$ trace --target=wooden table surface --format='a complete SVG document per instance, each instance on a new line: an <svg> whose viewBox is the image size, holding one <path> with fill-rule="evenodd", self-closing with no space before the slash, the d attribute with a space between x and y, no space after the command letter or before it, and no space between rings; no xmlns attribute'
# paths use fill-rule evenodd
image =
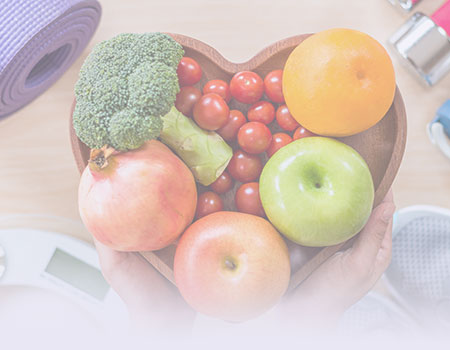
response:
<svg viewBox="0 0 450 350"><path fill-rule="evenodd" d="M0 123L0 216L10 214L39 214L63 217L79 221L77 206L77 190L79 175L72 157L68 131L69 112L73 96L73 89L80 66L94 44L122 32L164 31L185 34L203 41L218 49L226 58L236 62L247 60L257 52L274 41L301 33L314 32L334 27L348 27L367 32L386 46L387 38L410 16L394 9L386 0L348 0L344 1L328 0L173 0L102 0L103 16L98 30L84 53L56 84L30 104ZM433 117L437 109L450 95L450 74L433 88L423 87L402 65L389 47L394 62L398 85L403 95L408 115L408 138L406 151L402 165L393 187L398 208L416 204L430 204L450 208L450 162L431 144L426 135L425 126ZM445 0L424 0L416 9L430 14ZM76 235L89 240L89 234L77 230Z"/></svg>

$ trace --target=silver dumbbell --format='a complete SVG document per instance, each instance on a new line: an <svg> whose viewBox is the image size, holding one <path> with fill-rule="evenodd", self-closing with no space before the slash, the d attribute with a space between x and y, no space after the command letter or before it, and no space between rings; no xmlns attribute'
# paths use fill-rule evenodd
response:
<svg viewBox="0 0 450 350"><path fill-rule="evenodd" d="M415 13L405 24L398 29L390 39L390 42L403 59L403 62L416 73L430 86L439 81L444 75L450 71L450 0L447 0L433 15L428 16L420 12Z"/></svg>
<svg viewBox="0 0 450 350"><path fill-rule="evenodd" d="M411 9L421 0L388 0L392 5L397 6L402 9L406 11L411 11Z"/></svg>

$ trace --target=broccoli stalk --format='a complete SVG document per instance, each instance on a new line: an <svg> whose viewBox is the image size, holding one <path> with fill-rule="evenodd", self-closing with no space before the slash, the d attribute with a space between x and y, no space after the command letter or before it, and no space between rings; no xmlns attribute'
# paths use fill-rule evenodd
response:
<svg viewBox="0 0 450 350"><path fill-rule="evenodd" d="M169 113L163 117L164 124L160 137L161 141L171 148L182 160L189 159L188 166L197 180L204 185L208 185L215 181L222 173L228 165L232 155L232 150L228 144L215 132L203 130L191 119L186 117L173 106Z"/></svg>
<svg viewBox="0 0 450 350"><path fill-rule="evenodd" d="M189 119L176 110L174 104L179 87L176 69L184 53L182 46L169 36L162 33L147 33L143 34L122 34L98 44L87 58L80 71L79 79L75 87L76 105L73 116L73 125L78 138L92 149L100 149L106 146L123 152L141 147L146 141L160 137L161 141L167 144L188 165L197 180L204 185L209 185L222 173L232 156L232 150L220 136L213 132L207 132L199 128Z"/></svg>

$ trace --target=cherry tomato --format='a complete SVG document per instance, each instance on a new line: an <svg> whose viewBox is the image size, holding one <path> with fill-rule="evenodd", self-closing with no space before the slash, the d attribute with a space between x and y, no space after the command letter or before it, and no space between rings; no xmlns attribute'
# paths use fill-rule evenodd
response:
<svg viewBox="0 0 450 350"><path fill-rule="evenodd" d="M270 145L272 138L271 132L267 126L262 123L258 122L248 122L242 126L239 130L238 135L238 142L241 148L246 152L253 154L258 154L264 152Z"/></svg>
<svg viewBox="0 0 450 350"><path fill-rule="evenodd" d="M222 194L228 192L233 186L233 180L229 173L225 170L210 186L210 187L214 192L218 194Z"/></svg>
<svg viewBox="0 0 450 350"><path fill-rule="evenodd" d="M231 141L235 139L237 135L239 128L247 122L247 120L243 114L243 113L238 110L230 110L230 111L227 123L221 128L216 131L223 139L227 141Z"/></svg>
<svg viewBox="0 0 450 350"><path fill-rule="evenodd" d="M195 217L198 219L212 213L224 210L223 209L223 202L220 196L212 191L208 191L203 193L199 195L197 203L196 213Z"/></svg>
<svg viewBox="0 0 450 350"><path fill-rule="evenodd" d="M264 88L266 96L272 101L276 103L280 103L280 104L285 102L284 97L282 91L282 80L283 70L274 70L266 75L264 79Z"/></svg>
<svg viewBox="0 0 450 350"><path fill-rule="evenodd" d="M230 102L231 98L231 94L229 86L225 81L218 79L214 80L211 80L206 83L203 88L203 94L211 93L215 93L219 95L228 103Z"/></svg>
<svg viewBox="0 0 450 350"><path fill-rule="evenodd" d="M316 134L315 134L301 126L299 126L295 131L293 135L293 140L297 140L306 137L316 136Z"/></svg>
<svg viewBox="0 0 450 350"><path fill-rule="evenodd" d="M180 92L176 95L175 107L183 114L188 117L192 117L193 108L196 102L200 99L202 95L200 90L193 86L185 86L180 88Z"/></svg>
<svg viewBox="0 0 450 350"><path fill-rule="evenodd" d="M204 95L198 100L193 109L193 117L197 124L202 128L208 130L216 130L222 127L227 123L229 114L229 108L227 104L222 97L214 93L211 93Z"/></svg>
<svg viewBox="0 0 450 350"><path fill-rule="evenodd" d="M230 161L227 169L230 175L236 180L244 183L254 181L260 176L263 166L260 158L256 155L247 153L241 150L237 150L233 155Z"/></svg>
<svg viewBox="0 0 450 350"><path fill-rule="evenodd" d="M259 193L259 184L256 182L252 182L250 183L246 183L241 185L236 192L235 197L235 201L236 207L239 212L255 215L262 217L264 217L265 213L262 205Z"/></svg>
<svg viewBox="0 0 450 350"><path fill-rule="evenodd" d="M287 131L292 131L296 129L299 125L299 124L293 117L290 113L288 108L286 105L283 105L279 106L276 112L276 120L280 127Z"/></svg>
<svg viewBox="0 0 450 350"><path fill-rule="evenodd" d="M230 84L230 88L231 94L237 101L248 104L254 103L261 99L264 92L264 86L263 81L259 75L253 72L249 71L243 71L235 74L231 80Z"/></svg>
<svg viewBox="0 0 450 350"><path fill-rule="evenodd" d="M189 57L183 57L178 65L177 69L177 73L179 81L179 86L188 86L193 85L199 82L202 76L202 70L199 64L193 59Z"/></svg>
<svg viewBox="0 0 450 350"><path fill-rule="evenodd" d="M285 133L277 133L273 135L272 140L269 147L266 151L267 156L270 157L277 151L281 148L288 144L293 140L291 136Z"/></svg>
<svg viewBox="0 0 450 350"><path fill-rule="evenodd" d="M258 101L252 105L249 109L247 113L247 117L249 121L260 122L267 125L273 121L275 117L275 108L270 102L266 101Z"/></svg>

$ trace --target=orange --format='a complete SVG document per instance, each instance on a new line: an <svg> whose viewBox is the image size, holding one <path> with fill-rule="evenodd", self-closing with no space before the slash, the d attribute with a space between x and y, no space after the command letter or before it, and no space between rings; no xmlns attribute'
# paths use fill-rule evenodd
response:
<svg viewBox="0 0 450 350"><path fill-rule="evenodd" d="M371 127L381 120L389 109L393 101L396 88L395 75L391 59L381 44L368 35L355 30L345 29L331 29L310 36L295 48L288 58L284 68L282 83L282 87L287 106L295 119L304 127L314 133L327 136L346 136L358 133Z"/></svg>

